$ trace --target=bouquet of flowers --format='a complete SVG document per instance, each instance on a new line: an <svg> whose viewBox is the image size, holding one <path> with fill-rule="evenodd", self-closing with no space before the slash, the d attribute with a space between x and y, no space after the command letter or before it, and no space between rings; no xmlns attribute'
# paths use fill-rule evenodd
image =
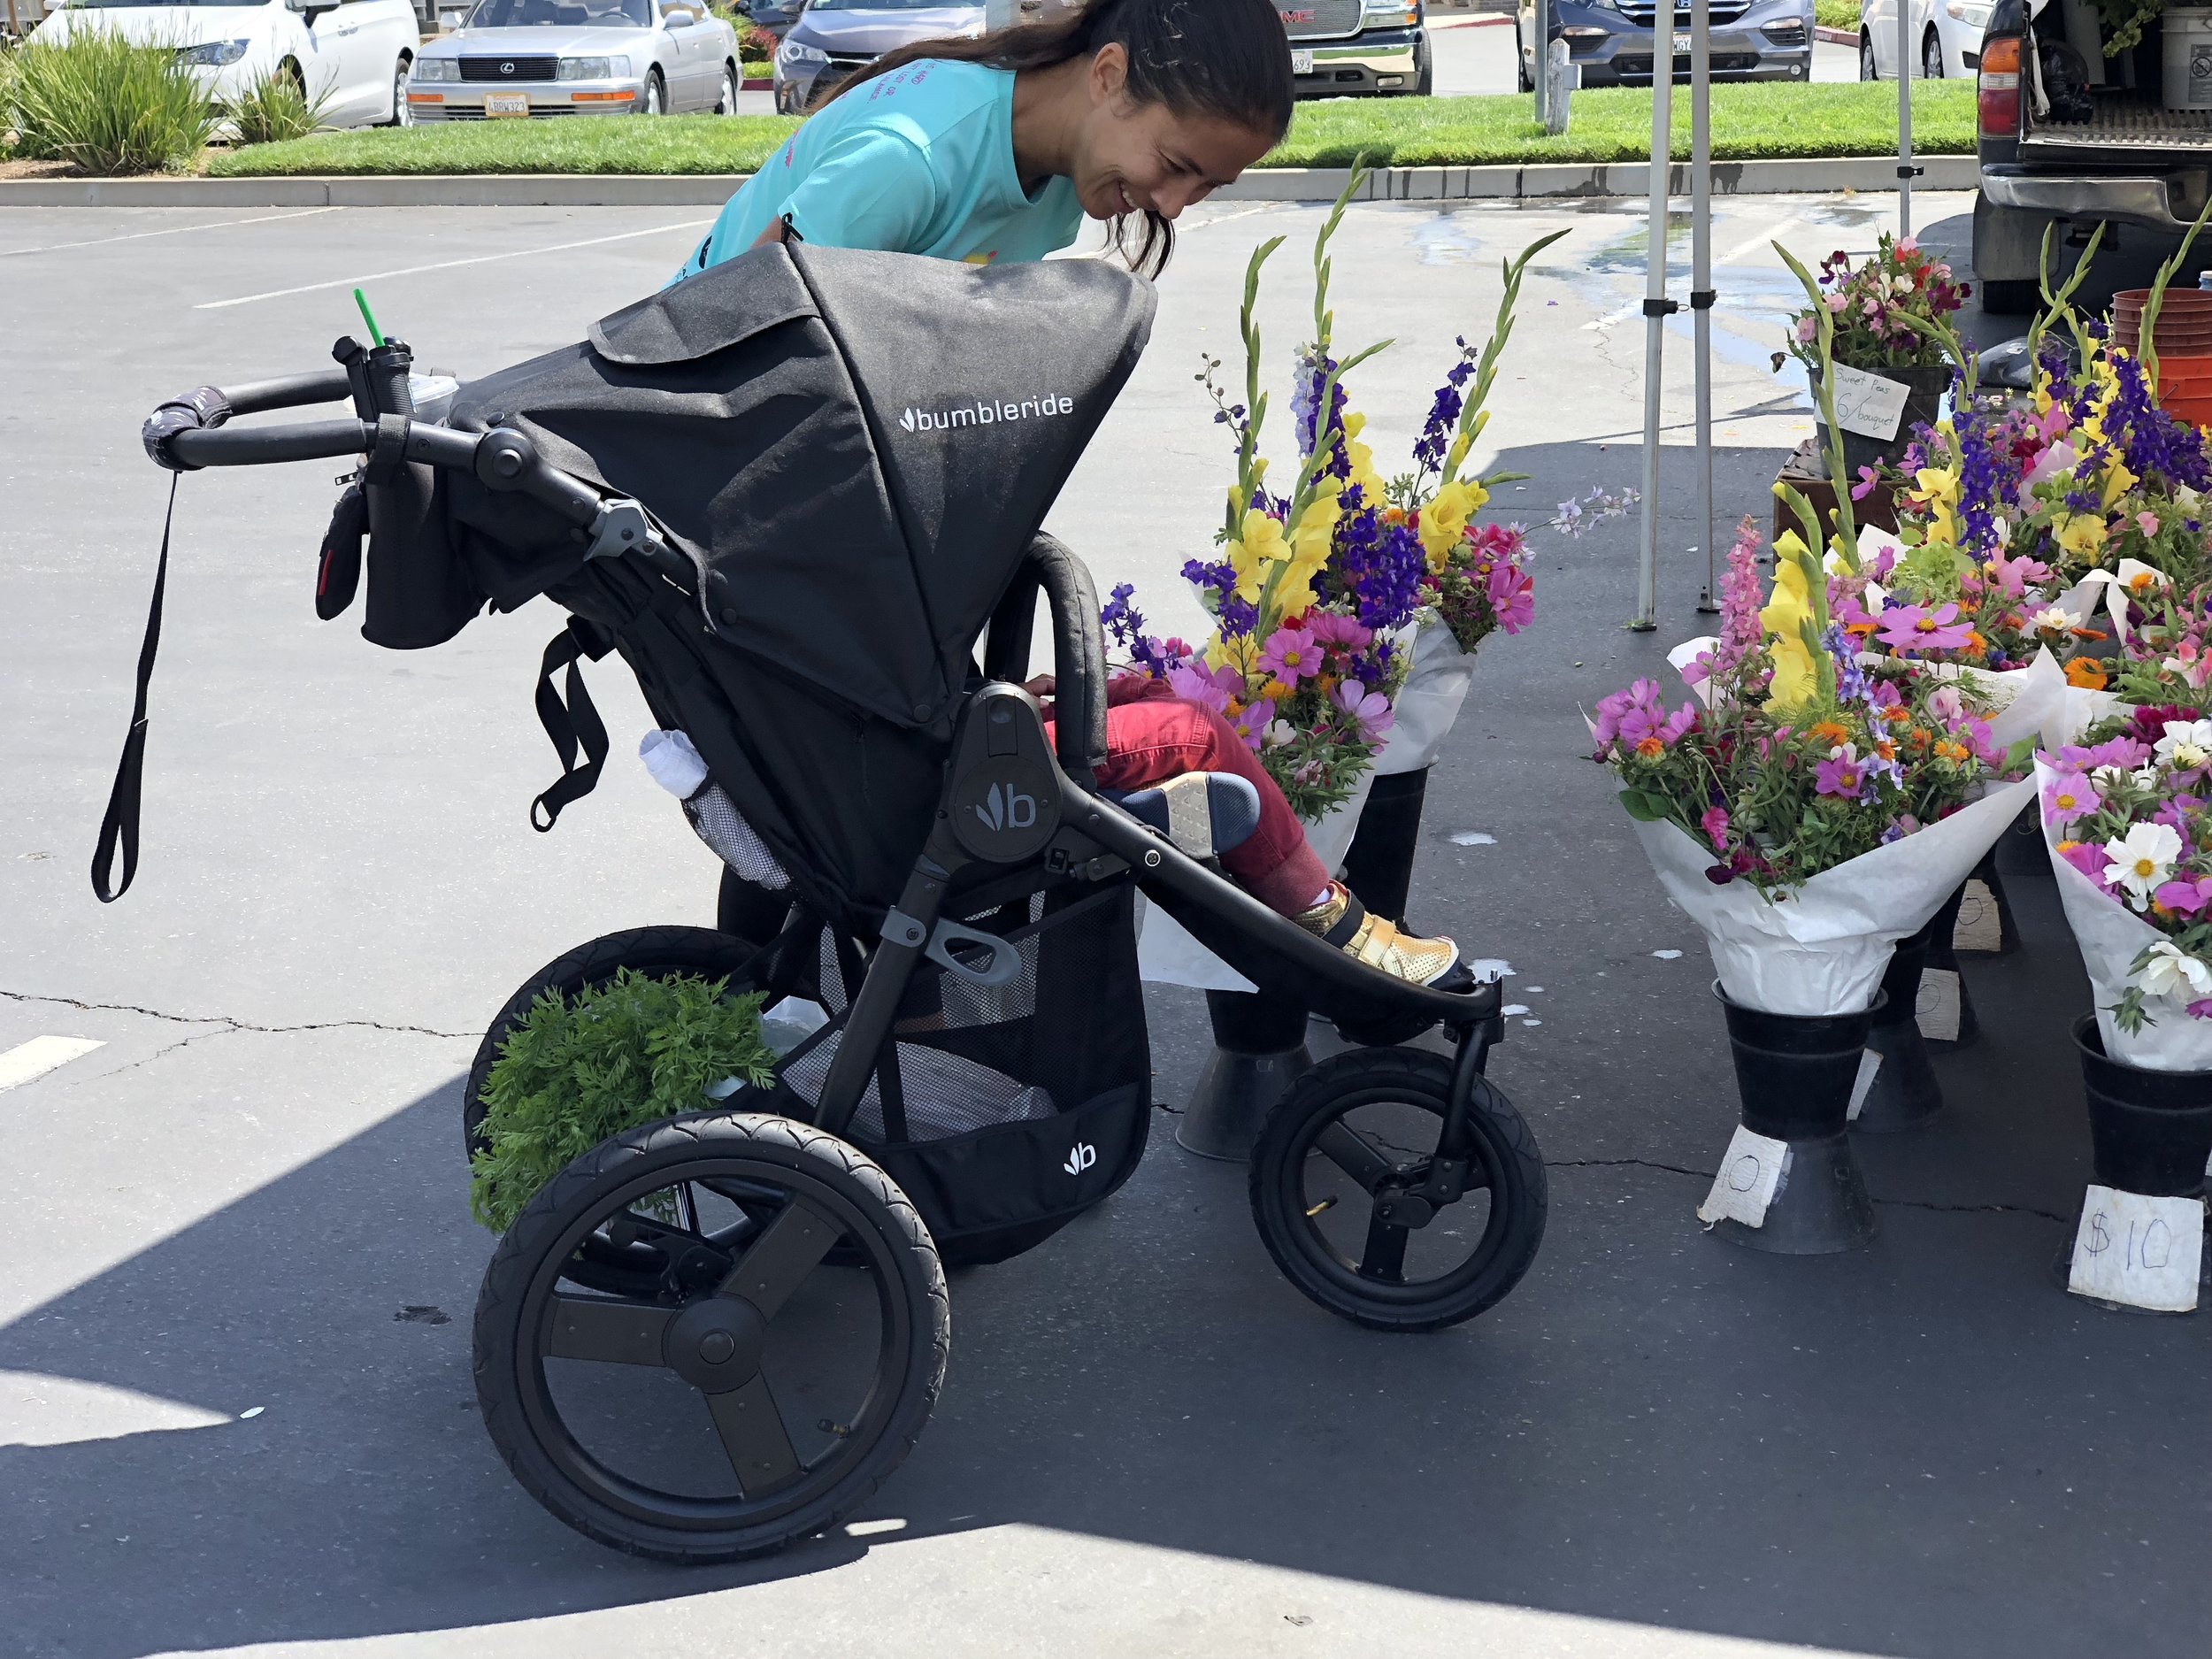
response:
<svg viewBox="0 0 2212 1659"><path fill-rule="evenodd" d="M1823 327L1819 319L1824 313L1832 339L1826 360L1869 370L1940 365L1947 359L1942 345L1930 334L1928 326L1961 310L1971 286L1955 281L1948 265L1921 250L1914 240L1883 234L1875 254L1854 268L1845 252L1836 251L1820 264L1817 282L1806 310L1793 318L1787 335L1790 351L1815 374L1823 369Z"/></svg>
<svg viewBox="0 0 2212 1659"><path fill-rule="evenodd" d="M1496 331L1479 354L1466 347L1437 397L1415 455L1416 472L1386 483L1362 434L1365 418L1348 408L1345 376L1392 342L1386 340L1339 358L1333 337L1328 246L1363 172L1358 167L1314 245L1314 339L1297 352L1291 405L1299 463L1285 493L1268 488L1269 458L1260 451L1269 399L1260 385L1262 344L1255 312L1262 268L1284 239L1262 243L1248 265L1240 321L1245 354L1244 400L1237 402L1215 381L1219 362L1209 358L1200 374L1238 449L1216 558L1190 560L1183 571L1216 626L1202 647L1148 637L1128 588L1117 588L1102 618L1111 636L1138 667L1231 720L1302 818L1313 823L1352 800L1394 726L1393 702L1410 667L1409 629L1425 614L1442 614L1464 649L1494 631L1517 632L1532 615L1532 584L1521 563L1521 533L1471 524L1501 477L1463 476L1462 468L1487 418L1483 407L1508 338L1521 276L1548 236L1509 263Z"/></svg>
<svg viewBox="0 0 2212 1659"><path fill-rule="evenodd" d="M2143 707L2099 721L2078 743L2036 757L2043 825L2066 909L2091 979L2108 1052L2127 1063L2158 1070L2212 1070L2212 826L2202 810L2212 795L2212 724L2197 707Z"/></svg>

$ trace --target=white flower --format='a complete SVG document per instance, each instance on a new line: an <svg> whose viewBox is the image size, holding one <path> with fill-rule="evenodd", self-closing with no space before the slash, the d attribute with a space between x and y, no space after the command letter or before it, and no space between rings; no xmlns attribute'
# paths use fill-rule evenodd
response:
<svg viewBox="0 0 2212 1659"><path fill-rule="evenodd" d="M2132 825L2124 838L2108 841L2101 850L2111 862L2104 874L2105 884L2119 886L2146 906L2154 890L2170 876L2174 862L2183 851L2182 839L2173 828L2161 823Z"/></svg>
<svg viewBox="0 0 2212 1659"><path fill-rule="evenodd" d="M2165 723L2164 734L2157 741L2154 750L2158 758L2178 769L2195 770L2212 764L2212 720L2171 721Z"/></svg>
<svg viewBox="0 0 2212 1659"><path fill-rule="evenodd" d="M2093 769L2090 775L2092 780L2101 790L2108 792L2136 775L2127 768L2116 764L2108 763Z"/></svg>
<svg viewBox="0 0 2212 1659"><path fill-rule="evenodd" d="M2154 790L2161 785L2162 772L2156 764L2147 764L2135 770L2131 775L2133 782L2137 787L2146 790Z"/></svg>
<svg viewBox="0 0 2212 1659"><path fill-rule="evenodd" d="M1286 721L1279 719L1273 722L1267 727L1263 739L1263 745L1271 748L1283 746L1294 741L1297 731Z"/></svg>
<svg viewBox="0 0 2212 1659"><path fill-rule="evenodd" d="M2027 629L2032 633L2070 631L2077 620L2062 608L2054 604L2047 606L2036 611L2027 618Z"/></svg>
<svg viewBox="0 0 2212 1659"><path fill-rule="evenodd" d="M2170 940L2160 940L2153 945L2149 957L2136 982L2147 996L2168 996L2183 1001L2194 1001L2212 996L2212 966L2182 950Z"/></svg>
<svg viewBox="0 0 2212 1659"><path fill-rule="evenodd" d="M2176 505L2185 514L2193 516L2203 499L2200 493L2190 488L2184 486L2175 488L2173 498Z"/></svg>

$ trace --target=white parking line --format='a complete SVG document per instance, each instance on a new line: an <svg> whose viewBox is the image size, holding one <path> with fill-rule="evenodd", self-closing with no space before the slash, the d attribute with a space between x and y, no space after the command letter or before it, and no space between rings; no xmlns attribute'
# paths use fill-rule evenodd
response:
<svg viewBox="0 0 2212 1659"><path fill-rule="evenodd" d="M40 1036L0 1054L0 1093L29 1081L104 1045L102 1041L56 1036Z"/></svg>
<svg viewBox="0 0 2212 1659"><path fill-rule="evenodd" d="M1788 232L1797 227L1801 221L1799 216L1788 216L1778 220L1768 230L1746 241L1722 255L1716 263L1724 266L1742 262L1748 255L1770 253L1772 242L1785 240Z"/></svg>
<svg viewBox="0 0 2212 1659"><path fill-rule="evenodd" d="M537 256L701 227L715 222L710 218L558 244L434 263L342 278L197 304L194 309L223 309L270 299L336 288L349 288L396 278L516 258Z"/></svg>
<svg viewBox="0 0 2212 1659"><path fill-rule="evenodd" d="M345 211L342 206L327 207L265 215L238 219L178 227L38 247L0 250L0 257L16 257L75 249L119 242L177 234L189 232L276 221Z"/></svg>

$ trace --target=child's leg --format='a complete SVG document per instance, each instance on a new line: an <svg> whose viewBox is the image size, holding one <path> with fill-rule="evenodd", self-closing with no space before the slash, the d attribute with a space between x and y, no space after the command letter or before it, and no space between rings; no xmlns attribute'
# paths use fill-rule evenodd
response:
<svg viewBox="0 0 2212 1659"><path fill-rule="evenodd" d="M1252 781L1261 798L1258 828L1243 843L1223 856L1223 867L1239 884L1277 912L1294 917L1311 908L1327 891L1330 875L1307 844L1302 827L1278 787L1227 722L1211 710L1166 697L1118 703L1107 710L1108 761L1098 775L1101 787L1126 791L1144 788L1188 772L1232 772Z"/></svg>

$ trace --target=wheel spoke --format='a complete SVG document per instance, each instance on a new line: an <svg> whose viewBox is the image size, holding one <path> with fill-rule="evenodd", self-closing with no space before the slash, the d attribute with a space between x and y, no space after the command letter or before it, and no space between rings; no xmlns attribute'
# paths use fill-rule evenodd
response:
<svg viewBox="0 0 2212 1659"><path fill-rule="evenodd" d="M608 1299L581 1297L557 1293L552 1299L545 1349L547 1356L655 1367L663 1365L663 1337L674 1311L646 1304Z"/></svg>
<svg viewBox="0 0 2212 1659"><path fill-rule="evenodd" d="M841 1236L842 1230L793 1198L745 1253L718 1288L718 1294L741 1296L753 1303L765 1318L772 1318Z"/></svg>
<svg viewBox="0 0 2212 1659"><path fill-rule="evenodd" d="M1358 1271L1363 1278L1396 1283L1403 1281L1403 1263L1409 1230L1384 1222L1378 1215L1371 1215L1366 1240Z"/></svg>
<svg viewBox="0 0 2212 1659"><path fill-rule="evenodd" d="M1395 1173L1397 1168L1364 1136L1340 1118L1332 1122L1317 1135L1313 1146L1369 1194L1373 1194L1384 1180Z"/></svg>
<svg viewBox="0 0 2212 1659"><path fill-rule="evenodd" d="M796 1477L802 1468L764 1372L733 1390L705 1395L725 1450L748 1500L772 1492Z"/></svg>

